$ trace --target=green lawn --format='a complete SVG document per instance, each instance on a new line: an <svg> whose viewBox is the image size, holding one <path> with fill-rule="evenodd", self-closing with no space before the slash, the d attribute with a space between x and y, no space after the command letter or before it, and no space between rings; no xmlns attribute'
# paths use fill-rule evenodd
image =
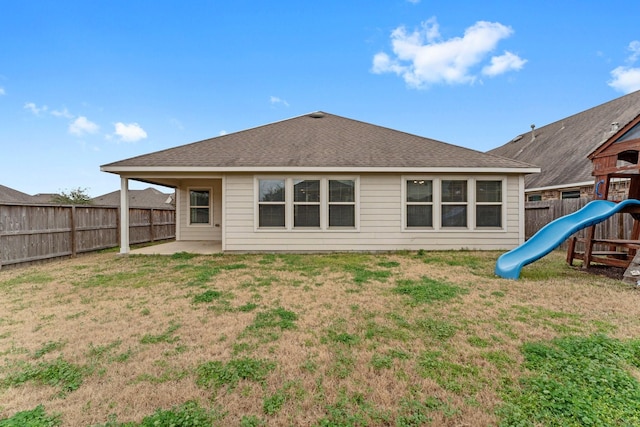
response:
<svg viewBox="0 0 640 427"><path fill-rule="evenodd" d="M421 251L384 254L272 255L222 255L126 256L104 253L42 265L0 271L0 426L273 426L424 426L640 426L640 291L610 278L591 275L564 264L564 253L556 252L523 269L522 278L515 282L494 277L493 268L499 253L466 251L432 252Z"/></svg>

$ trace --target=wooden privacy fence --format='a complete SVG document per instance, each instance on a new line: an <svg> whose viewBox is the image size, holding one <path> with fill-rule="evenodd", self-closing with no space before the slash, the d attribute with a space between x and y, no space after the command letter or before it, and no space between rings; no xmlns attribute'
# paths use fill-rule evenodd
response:
<svg viewBox="0 0 640 427"><path fill-rule="evenodd" d="M38 205L0 203L0 266L31 262L52 258L69 256L119 246L120 239L119 232L120 221L119 207L92 206ZM140 208L129 208L130 226L129 231L131 244L150 242L175 238L175 211L170 209Z"/></svg>
<svg viewBox="0 0 640 427"><path fill-rule="evenodd" d="M585 206L591 199L579 198L581 199L573 199L555 200L532 202L526 202L525 207L525 236L527 240L548 223L563 216L573 213ZM633 225L633 217L629 214L622 214L618 213L609 218L596 226L595 238L626 239L630 236ZM579 237L586 237L586 228L574 234ZM567 249L567 243L566 242L561 245L561 249Z"/></svg>

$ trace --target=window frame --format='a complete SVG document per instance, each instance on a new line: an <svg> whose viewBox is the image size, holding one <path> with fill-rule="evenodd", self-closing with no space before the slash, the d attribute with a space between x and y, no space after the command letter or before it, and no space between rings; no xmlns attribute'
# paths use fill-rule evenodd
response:
<svg viewBox="0 0 640 427"><path fill-rule="evenodd" d="M325 216L326 220L326 229L333 230L345 230L349 231L358 228L359 206L359 198L358 187L359 189L358 181L354 178L344 178L328 177L326 180L326 212ZM353 181L353 202L332 202L330 198L330 181ZM331 206L353 206L354 218L354 225L352 226L330 225L330 210Z"/></svg>
<svg viewBox="0 0 640 427"><path fill-rule="evenodd" d="M403 204L403 222L404 220L403 228L410 230L434 230L435 214L435 207L436 203L435 198L436 192L433 179L403 179L402 183L404 191L402 196ZM408 224L408 206L431 206L431 226L413 226ZM420 181L429 182L431 183L431 202L420 202L407 200L408 196L408 186L409 182L419 183Z"/></svg>
<svg viewBox="0 0 640 427"><path fill-rule="evenodd" d="M506 197L507 176L491 175L466 176L462 175L426 175L403 175L400 180L401 186L401 231L407 233L456 233L471 232L475 233L492 232L507 232L507 225L506 209L507 205ZM413 227L407 225L407 206L415 203L407 201L407 182L415 180L432 181L433 192L432 197L433 202L432 215L432 227ZM442 181L450 181L462 180L467 182L467 189L466 202L442 202ZM501 205L501 227L485 226L477 226L476 221L477 206L486 205ZM467 225L463 227L449 226L442 226L442 207L448 205L462 205L466 205ZM501 181L501 202L477 202L476 197L477 181Z"/></svg>
<svg viewBox="0 0 640 427"><path fill-rule="evenodd" d="M193 187L187 187L187 213L188 213L186 221L187 223L187 227L210 227L214 224L213 211L213 187L208 187L195 186ZM194 208L198 208L202 209L206 206L195 205L194 207L191 203L191 192L208 192L209 196L209 201L208 206L205 207L208 209L208 222L206 223L192 222L191 217L191 210Z"/></svg>
<svg viewBox="0 0 640 427"><path fill-rule="evenodd" d="M287 193L287 183L286 179L275 177L267 177L263 178L257 178L255 181L256 192L255 197L256 202L255 217L256 228L264 230L270 229L273 230L282 230L286 228L288 212L287 211L287 206L286 202L288 198ZM261 194L260 181L283 181L284 185L284 201L261 201L260 198ZM284 224L283 226L260 226L260 210L261 206L283 206Z"/></svg>
<svg viewBox="0 0 640 427"><path fill-rule="evenodd" d="M484 178L482 179L475 178L474 186L473 190L475 199L474 216L474 223L475 229L482 230L498 229L499 230L503 228L505 219L504 216L504 197L505 193L504 180ZM481 202L477 200L478 184L480 182L500 182L500 201ZM478 226L478 206L500 206L500 225L496 226L497 225Z"/></svg>
<svg viewBox="0 0 640 427"><path fill-rule="evenodd" d="M580 189L565 189L560 192L560 198L561 200L568 199L578 199L582 196L581 195ZM569 197L564 197L566 196L571 196Z"/></svg>
<svg viewBox="0 0 640 427"><path fill-rule="evenodd" d="M254 176L254 232L281 232L304 233L327 232L360 232L360 177L349 175L302 175L262 175ZM259 223L259 199L260 193L259 186L260 180L279 180L285 182L285 227L261 227ZM319 204L320 209L320 227L294 226L295 205ZM302 202L294 202L294 188L295 182L300 180L311 181L320 181L320 201L312 203ZM347 204L354 205L354 226L329 226L329 204ZM329 181L354 181L354 203L329 202Z"/></svg>

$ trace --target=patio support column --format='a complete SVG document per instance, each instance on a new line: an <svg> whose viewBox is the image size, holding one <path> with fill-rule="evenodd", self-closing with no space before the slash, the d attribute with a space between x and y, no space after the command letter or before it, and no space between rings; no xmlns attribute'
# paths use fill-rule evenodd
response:
<svg viewBox="0 0 640 427"><path fill-rule="evenodd" d="M128 179L121 176L120 205L120 254L128 254L130 250L129 243L129 210L128 187Z"/></svg>

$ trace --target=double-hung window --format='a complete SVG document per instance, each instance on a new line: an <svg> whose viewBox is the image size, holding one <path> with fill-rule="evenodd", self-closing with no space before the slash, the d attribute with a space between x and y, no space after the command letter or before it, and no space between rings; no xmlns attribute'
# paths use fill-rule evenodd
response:
<svg viewBox="0 0 640 427"><path fill-rule="evenodd" d="M415 227L421 227L426 228L433 227L433 180L416 179L418 180L406 180L406 225L408 228Z"/></svg>
<svg viewBox="0 0 640 427"><path fill-rule="evenodd" d="M496 180L478 180L476 183L476 192L475 196L476 202L476 227L502 227L502 181Z"/></svg>
<svg viewBox="0 0 640 427"><path fill-rule="evenodd" d="M259 227L270 227L281 228L285 227L285 180L268 179L258 181L258 205Z"/></svg>
<svg viewBox="0 0 640 427"><path fill-rule="evenodd" d="M328 216L329 227L355 227L355 180L329 180Z"/></svg>
<svg viewBox="0 0 640 427"><path fill-rule="evenodd" d="M468 198L467 187L467 180L441 180L441 224L443 228L450 227L467 227Z"/></svg>
<svg viewBox="0 0 640 427"><path fill-rule="evenodd" d="M293 180L293 190L294 194L293 205L294 215L293 213L294 228L303 227L320 227L320 180Z"/></svg>
<svg viewBox="0 0 640 427"><path fill-rule="evenodd" d="M189 190L189 224L211 224L211 194L210 190L198 189Z"/></svg>

